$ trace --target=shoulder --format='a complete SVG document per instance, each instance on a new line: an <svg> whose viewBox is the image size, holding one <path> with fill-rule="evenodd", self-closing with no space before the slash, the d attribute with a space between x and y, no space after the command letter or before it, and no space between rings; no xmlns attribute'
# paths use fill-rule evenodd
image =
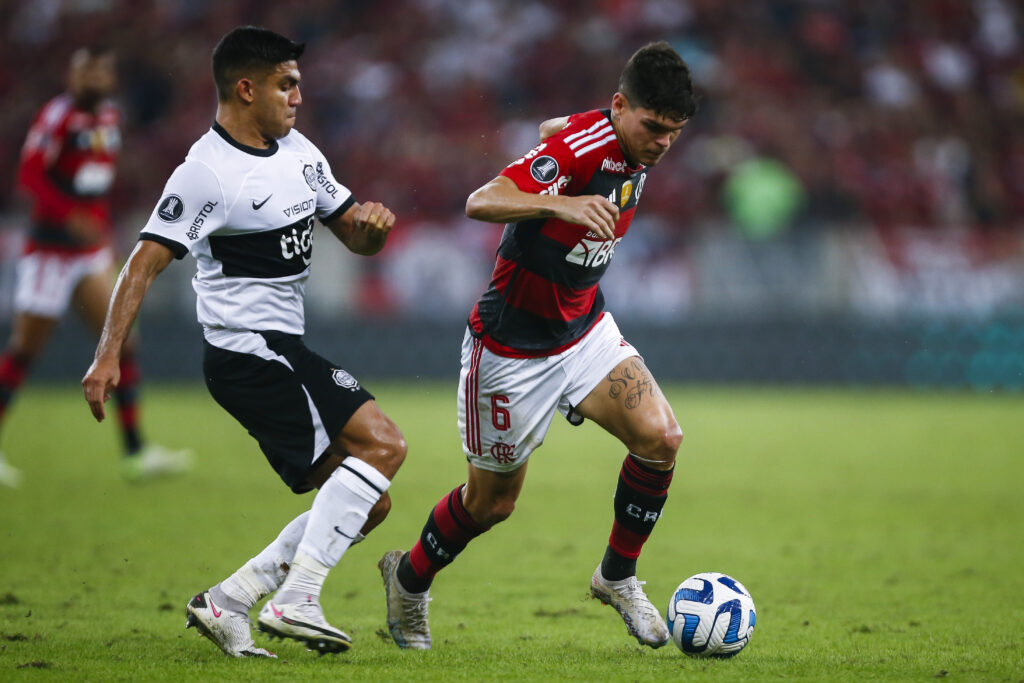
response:
<svg viewBox="0 0 1024 683"><path fill-rule="evenodd" d="M56 96L45 103L38 113L36 119L36 123L50 129L53 129L59 126L62 122L66 120L73 107L73 100L67 93Z"/></svg>
<svg viewBox="0 0 1024 683"><path fill-rule="evenodd" d="M616 135L609 117L603 110L593 110L569 117L569 121L561 135L576 159L583 159L597 154L610 145L617 145Z"/></svg>
<svg viewBox="0 0 1024 683"><path fill-rule="evenodd" d="M279 148L286 151L311 152L319 153L318 149L309 139L296 129L292 129L286 136L278 140Z"/></svg>
<svg viewBox="0 0 1024 683"><path fill-rule="evenodd" d="M223 184L222 177L228 169L218 160L222 155L210 142L204 134L191 148L183 161L172 173L171 182L177 185L185 185L196 189L203 188L217 188L218 193Z"/></svg>

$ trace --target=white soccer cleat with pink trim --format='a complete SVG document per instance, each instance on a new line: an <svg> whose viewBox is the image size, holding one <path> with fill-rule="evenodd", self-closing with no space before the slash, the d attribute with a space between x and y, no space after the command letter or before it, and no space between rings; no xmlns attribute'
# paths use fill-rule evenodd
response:
<svg viewBox="0 0 1024 683"><path fill-rule="evenodd" d="M233 657L261 657L276 658L276 655L255 645L251 632L249 618L247 614L218 607L213 601L209 592L203 592L194 596L186 606L187 619L185 629L195 627L200 635L208 639L218 646L227 655Z"/></svg>

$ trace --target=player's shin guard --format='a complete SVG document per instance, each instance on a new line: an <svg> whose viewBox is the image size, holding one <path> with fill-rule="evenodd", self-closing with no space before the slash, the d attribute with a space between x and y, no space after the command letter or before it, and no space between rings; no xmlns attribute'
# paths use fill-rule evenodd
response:
<svg viewBox="0 0 1024 683"><path fill-rule="evenodd" d="M7 407L12 400L15 393L26 377L30 362L28 358L6 351L0 357L0 419L2 419Z"/></svg>
<svg viewBox="0 0 1024 683"><path fill-rule="evenodd" d="M141 374L138 362L134 355L127 353L123 353L120 360L120 381L114 392L118 408L118 417L124 440L125 450L128 455L135 454L141 449L142 445L138 427L138 388Z"/></svg>
<svg viewBox="0 0 1024 683"><path fill-rule="evenodd" d="M636 561L644 544L660 516L667 497L667 492L673 476L673 470L663 471L647 467L630 453L623 462L614 499L615 516L607 550L602 563L602 575L609 581L620 580L635 575Z"/></svg>
<svg viewBox="0 0 1024 683"><path fill-rule="evenodd" d="M452 562L471 540L489 529L474 522L461 500L463 485L456 488L439 501L431 513L421 533L421 537L402 561L398 568L399 579L405 589L414 592L421 592L428 589L436 573Z"/></svg>
<svg viewBox="0 0 1024 683"><path fill-rule="evenodd" d="M278 592L278 600L285 603L307 596L317 599L328 571L338 563L348 548L358 537L372 507L390 486L390 481L370 464L349 455L321 487L314 500L306 526L287 575Z"/></svg>

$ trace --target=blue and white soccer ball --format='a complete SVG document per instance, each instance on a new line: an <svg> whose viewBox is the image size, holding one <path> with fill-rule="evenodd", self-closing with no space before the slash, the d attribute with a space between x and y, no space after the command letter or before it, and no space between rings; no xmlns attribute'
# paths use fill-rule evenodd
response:
<svg viewBox="0 0 1024 683"><path fill-rule="evenodd" d="M699 657L731 657L740 652L748 643L753 633L756 621L756 612L752 598L744 586L728 575L712 572L698 573L685 580L674 592L669 602L666 617L672 640L678 648L688 655Z"/></svg>

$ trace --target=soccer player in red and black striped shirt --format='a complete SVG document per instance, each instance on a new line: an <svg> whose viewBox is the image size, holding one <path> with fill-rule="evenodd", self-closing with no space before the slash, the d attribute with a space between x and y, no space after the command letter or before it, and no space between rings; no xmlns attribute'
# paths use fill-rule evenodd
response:
<svg viewBox="0 0 1024 683"><path fill-rule="evenodd" d="M17 267L14 303L15 314L10 341L0 357L0 419L61 318L71 303L89 327L99 334L113 286L114 275L109 195L121 146L119 110L110 98L116 85L115 55L109 47L95 45L78 48L71 57L67 91L48 101L34 119L23 147L18 172L18 184L32 202L32 227ZM180 471L189 467L188 454L166 450L157 445L144 443L138 425L138 400L139 366L134 354L134 340L129 340L121 357L120 382L116 392L119 422L125 446L124 475L131 479ZM0 455L0 483L16 484L20 476Z"/></svg>
<svg viewBox="0 0 1024 683"><path fill-rule="evenodd" d="M528 456L541 444L556 411L577 425L587 417L621 440L628 450L619 474L611 533L606 554L591 578L591 594L620 611L630 634L643 644L658 648L670 637L659 610L651 604L636 577L636 561L664 506L682 433L665 398L638 352L623 338L605 305L598 283L630 226L649 172L673 144L696 109L688 66L666 42L641 47L627 63L609 107L542 123L540 144L468 197L467 216L484 221L506 223L490 285L471 312L464 341L458 402L463 448L469 464L468 482L445 495L432 511L417 543L409 552L391 551L380 562L387 594L389 630L400 648L428 649L431 644L427 615L428 590L435 574L453 560L473 538L510 516L524 481Z"/></svg>

